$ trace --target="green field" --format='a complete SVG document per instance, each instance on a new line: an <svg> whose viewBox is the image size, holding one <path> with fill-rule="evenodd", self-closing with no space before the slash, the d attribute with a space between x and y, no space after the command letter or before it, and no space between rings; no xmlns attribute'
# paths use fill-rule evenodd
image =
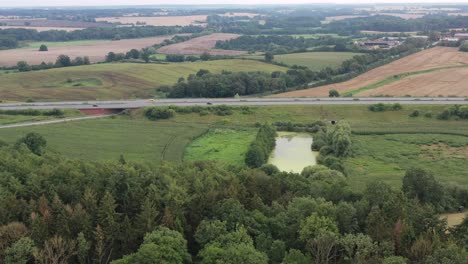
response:
<svg viewBox="0 0 468 264"><path fill-rule="evenodd" d="M40 46L44 44L45 45L50 48L51 47L62 47L67 46L84 45L88 45L95 44L99 42L112 42L109 40L76 40L78 41L50 42L28 42L22 43L22 48L35 48L39 49Z"/></svg>
<svg viewBox="0 0 468 264"><path fill-rule="evenodd" d="M422 113L431 112L435 115L447 107L443 105L404 105L401 111L373 112L368 110L366 105L295 105L291 106L273 106L251 107L249 113L235 110L230 116L219 116L210 112L206 115L177 113L173 119L165 121L149 121L144 118L141 110L133 113L131 117L124 116L104 119L72 122L42 126L5 129L0 129L0 138L8 142L12 142L25 133L32 131L42 134L48 141L49 151L56 151L73 158L97 160L116 160L122 153L128 161L139 160L156 163L162 160L180 161L184 155L186 160L219 160L231 164L242 164L248 145L255 137L255 123L286 121L308 123L317 120L348 120L354 133L353 138L353 155L344 161L349 174L349 182L354 189L361 189L371 180L381 180L398 187L405 170L414 166L422 167L433 171L436 178L445 183L456 183L463 186L468 186L468 163L468 122L460 120L445 121L423 117L412 118L408 115L417 108Z"/></svg>
<svg viewBox="0 0 468 264"><path fill-rule="evenodd" d="M57 119L67 117L73 117L84 116L84 114L83 114L77 110L71 109L67 109L69 110L64 110L64 115L59 117L60 116L47 116L41 115L37 116L25 115L14 115L0 114L0 125L15 124L13 123L30 122L48 120Z"/></svg>
<svg viewBox="0 0 468 264"><path fill-rule="evenodd" d="M226 129L214 128L201 137L193 141L187 148L184 157L185 160L214 160L236 165L244 165L245 155L250 144L255 138L257 130L255 129Z"/></svg>
<svg viewBox="0 0 468 264"><path fill-rule="evenodd" d="M401 182L406 170L413 167L420 167L432 172L437 179L447 184L452 184L468 186L468 162L468 138L463 136L458 136L434 134L395 134L391 135L385 135L353 136L353 156L344 160L349 174L349 182L354 189L362 189L369 181L379 180L390 184L394 186L400 186Z"/></svg>
<svg viewBox="0 0 468 264"><path fill-rule="evenodd" d="M279 55L274 55L274 61L286 64L290 66L296 65L300 66L304 66L314 71L319 71L327 67L336 68L341 66L342 62L355 56L360 54L359 53L345 52L305 52L303 53L295 53ZM243 57L251 59L263 60L265 56L255 55L245 56Z"/></svg>
<svg viewBox="0 0 468 264"><path fill-rule="evenodd" d="M234 71L263 71L267 72L280 71L286 71L286 68L253 60L223 60L162 64L115 63L109 64L99 64L20 73L11 73L2 75L2 84L0 88L0 99L22 101L32 97L37 101L43 100L52 101L74 100L117 99L150 97L155 94L155 88L161 85L172 85L181 77L185 78L201 69L206 69L212 72L219 73L223 70ZM70 87L68 80L89 80L81 85Z"/></svg>
<svg viewBox="0 0 468 264"><path fill-rule="evenodd" d="M48 150L61 153L67 157L100 161L117 160L122 153L127 161L144 161L154 163L159 163L163 160L172 161L181 161L185 147L193 139L206 131L207 126L200 124L182 124L163 122L156 122L144 120L133 120L124 117L114 119L110 118L62 123L49 125L8 129L0 129L0 139L13 143L20 137L29 132L37 132L44 136L48 143Z"/></svg>

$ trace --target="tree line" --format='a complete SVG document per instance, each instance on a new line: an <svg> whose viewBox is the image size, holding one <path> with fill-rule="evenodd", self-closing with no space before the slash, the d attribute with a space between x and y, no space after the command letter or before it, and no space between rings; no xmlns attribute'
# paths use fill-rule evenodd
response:
<svg viewBox="0 0 468 264"><path fill-rule="evenodd" d="M417 263L431 264L442 263L465 264L467 257L468 219L458 227L448 228L445 220L440 220L437 213L468 205L468 191L457 187L445 187L435 180L433 174L420 169L409 169L404 176L401 189L393 188L382 182L371 182L360 192L353 192L342 173L323 166L307 167L301 174L281 172L269 165L256 169L229 166L225 167L213 162L203 162L156 165L127 161L123 155L115 162L99 162L66 159L63 155L48 152L45 139L36 133L20 139L14 145L0 144L0 260L4 263L115 263L245 263L249 264L276 263Z"/></svg>
<svg viewBox="0 0 468 264"><path fill-rule="evenodd" d="M271 52L277 54L297 52L305 52L308 48L322 46L328 46L333 45L337 51L347 51L346 46L350 40L345 38L336 38L327 36L318 38L308 38L287 36L273 35L266 36L265 34L261 36L243 36L234 39L223 41L217 41L215 48L231 50L245 50L251 52L255 52L259 51L264 52Z"/></svg>
<svg viewBox="0 0 468 264"><path fill-rule="evenodd" d="M250 145L248 150L246 154L245 163L248 167L256 168L260 167L266 163L267 163L268 159L276 144L276 131L274 127L265 123L264 125L260 126L259 130L254 141Z"/></svg>
<svg viewBox="0 0 468 264"><path fill-rule="evenodd" d="M452 28L464 28L468 23L468 17L462 16L434 15L427 15L421 18L411 19L404 19L395 16L379 15L371 16L347 19L339 21L335 21L323 26L322 32L335 33L346 36L356 34L363 30L390 32L404 32L427 31L437 31L446 30Z"/></svg>
<svg viewBox="0 0 468 264"><path fill-rule="evenodd" d="M193 97L204 97L213 98L232 97L236 95L246 95L264 93L270 93L276 91L285 91L287 87L291 87L302 84L308 80L312 72L307 69L293 69L289 70L285 73L281 72L274 72L270 74L263 72L234 72L224 71L220 74L215 74L203 69L194 74L189 75L187 79L181 78L178 83L172 87L167 89L168 97L174 98Z"/></svg>
<svg viewBox="0 0 468 264"><path fill-rule="evenodd" d="M203 31L203 27L193 26L185 26L181 27L175 26L147 26L143 27L98 27L72 31L58 30L38 31L34 29L10 28L12 29L0 29L0 48L17 48L20 41L65 41L84 40L103 39L114 40L138 38L150 37L186 33L199 33Z"/></svg>

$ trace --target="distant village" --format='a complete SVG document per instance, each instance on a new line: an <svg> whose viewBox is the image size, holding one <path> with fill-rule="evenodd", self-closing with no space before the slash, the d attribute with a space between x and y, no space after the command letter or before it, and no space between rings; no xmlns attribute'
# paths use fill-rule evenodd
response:
<svg viewBox="0 0 468 264"><path fill-rule="evenodd" d="M405 37L401 36L395 37L394 36L382 37L374 39L370 39L358 41L355 41L354 44L355 45L365 49L371 50L380 49L388 49L396 47L401 45L408 38L412 38L429 39L429 36L421 35L415 35L413 36ZM439 43L449 46L459 46L463 41L468 40L468 33L455 33L451 33L443 34L439 37Z"/></svg>

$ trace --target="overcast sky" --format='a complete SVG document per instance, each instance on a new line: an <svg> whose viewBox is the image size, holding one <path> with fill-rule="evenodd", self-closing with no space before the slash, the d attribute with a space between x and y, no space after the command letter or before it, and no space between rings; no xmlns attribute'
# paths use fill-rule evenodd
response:
<svg viewBox="0 0 468 264"><path fill-rule="evenodd" d="M387 0L329 0L331 1L323 0L15 0L0 0L0 8L5 7L20 6L24 7L31 6L94 6L117 5L164 5L187 4L191 5L198 4L246 4L250 5L261 4L296 4L319 3L343 3L347 4L366 3L406 3L410 2L429 3L468 3L468 0Z"/></svg>

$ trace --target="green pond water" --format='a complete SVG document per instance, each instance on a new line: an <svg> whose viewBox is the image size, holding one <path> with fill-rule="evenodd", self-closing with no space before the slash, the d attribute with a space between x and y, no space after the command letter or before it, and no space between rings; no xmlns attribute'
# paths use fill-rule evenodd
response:
<svg viewBox="0 0 468 264"><path fill-rule="evenodd" d="M315 165L318 152L311 151L311 146L313 139L311 135L303 133L278 132L278 136L276 139L276 144L275 148L270 156L268 163L274 165L280 169L281 171L294 172L300 173L304 167Z"/></svg>

